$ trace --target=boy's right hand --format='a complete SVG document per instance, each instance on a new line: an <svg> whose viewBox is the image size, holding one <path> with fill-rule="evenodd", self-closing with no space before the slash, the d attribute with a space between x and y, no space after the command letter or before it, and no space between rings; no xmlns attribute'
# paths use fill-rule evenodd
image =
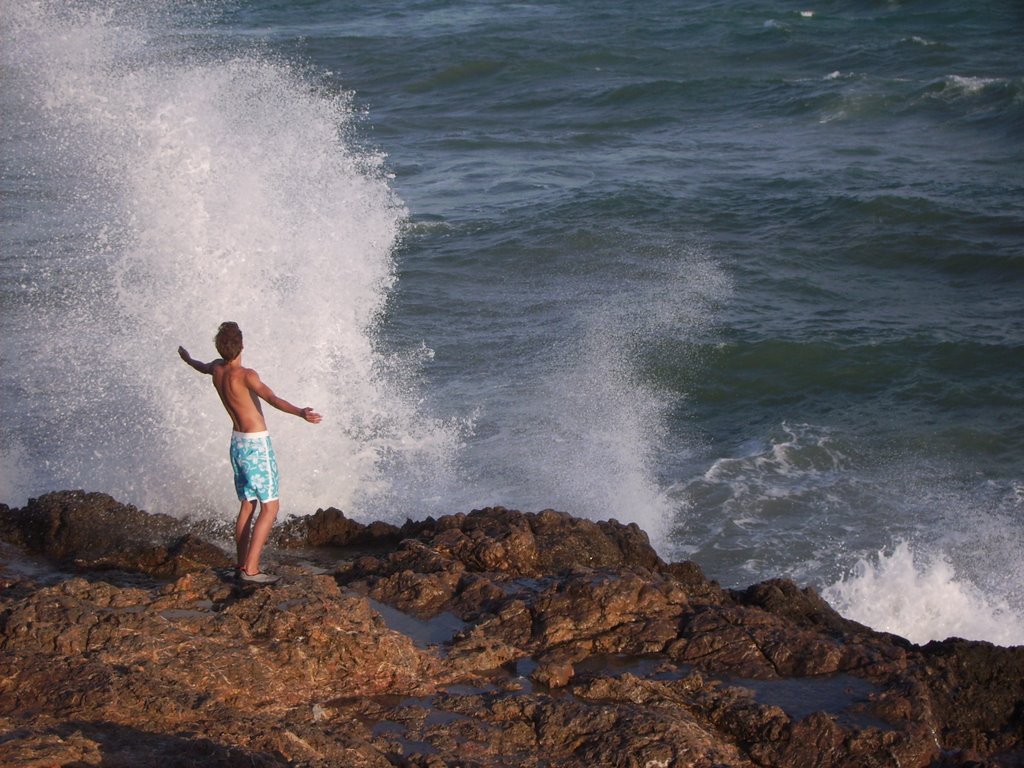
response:
<svg viewBox="0 0 1024 768"><path fill-rule="evenodd" d="M310 406L305 408L301 409L302 416L307 422L315 424L320 423L322 416L314 411Z"/></svg>

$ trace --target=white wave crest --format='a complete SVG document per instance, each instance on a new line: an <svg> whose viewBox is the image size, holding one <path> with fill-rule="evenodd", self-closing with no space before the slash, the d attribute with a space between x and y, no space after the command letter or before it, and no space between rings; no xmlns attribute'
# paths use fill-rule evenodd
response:
<svg viewBox="0 0 1024 768"><path fill-rule="evenodd" d="M951 91L955 94L966 95L972 95L980 92L990 86L1006 82L1002 79L998 78L974 77L970 77L955 75L949 75L944 81L947 90Z"/></svg>
<svg viewBox="0 0 1024 768"><path fill-rule="evenodd" d="M823 595L842 615L878 630L899 635L919 644L951 637L987 641L1002 645L1024 645L1024 616L1014 611L1005 599L991 596L958 575L948 559L942 556L932 558L916 557L908 542L901 542L890 552L881 551L872 559L861 559L847 576L823 590Z"/></svg>

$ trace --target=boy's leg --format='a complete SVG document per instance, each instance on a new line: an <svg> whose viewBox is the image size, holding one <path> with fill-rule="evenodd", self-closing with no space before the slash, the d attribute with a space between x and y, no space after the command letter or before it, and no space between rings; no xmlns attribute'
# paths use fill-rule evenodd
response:
<svg viewBox="0 0 1024 768"><path fill-rule="evenodd" d="M252 516L256 508L257 501L253 500L242 500L235 528L236 554L236 568L244 568L250 545L252 524L251 524Z"/></svg>
<svg viewBox="0 0 1024 768"><path fill-rule="evenodd" d="M272 501L262 502L260 512L252 529L248 550L243 565L243 570L248 574L253 575L259 572L259 563L261 554L279 510L279 500L276 499Z"/></svg>

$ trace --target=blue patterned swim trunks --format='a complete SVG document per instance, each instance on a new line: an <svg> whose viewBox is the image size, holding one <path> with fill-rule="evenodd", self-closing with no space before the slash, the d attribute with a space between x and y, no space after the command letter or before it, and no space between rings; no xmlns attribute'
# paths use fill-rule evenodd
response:
<svg viewBox="0 0 1024 768"><path fill-rule="evenodd" d="M230 444L230 455L234 476L235 490L240 501L253 500L257 499L263 503L279 499L279 482L277 462L268 432L244 433L233 431Z"/></svg>

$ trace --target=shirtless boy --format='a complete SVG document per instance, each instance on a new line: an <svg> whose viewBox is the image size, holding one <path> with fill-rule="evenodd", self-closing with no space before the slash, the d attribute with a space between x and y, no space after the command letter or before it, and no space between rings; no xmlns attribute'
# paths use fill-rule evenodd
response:
<svg viewBox="0 0 1024 768"><path fill-rule="evenodd" d="M243 367L241 363L242 334L237 324L229 321L221 324L215 339L215 346L221 358L206 363L193 359L183 346L177 350L182 359L197 371L210 375L220 398L232 421L234 429L230 445L230 454L236 491L241 504L235 528L237 555L236 573L240 580L259 583L274 583L280 578L260 571L259 566L261 554L279 510L278 483L278 468L263 414L260 399L281 411L300 417L315 425L323 418L310 407L298 408L277 395L262 381L255 370ZM252 521L258 499L261 511L253 526Z"/></svg>

